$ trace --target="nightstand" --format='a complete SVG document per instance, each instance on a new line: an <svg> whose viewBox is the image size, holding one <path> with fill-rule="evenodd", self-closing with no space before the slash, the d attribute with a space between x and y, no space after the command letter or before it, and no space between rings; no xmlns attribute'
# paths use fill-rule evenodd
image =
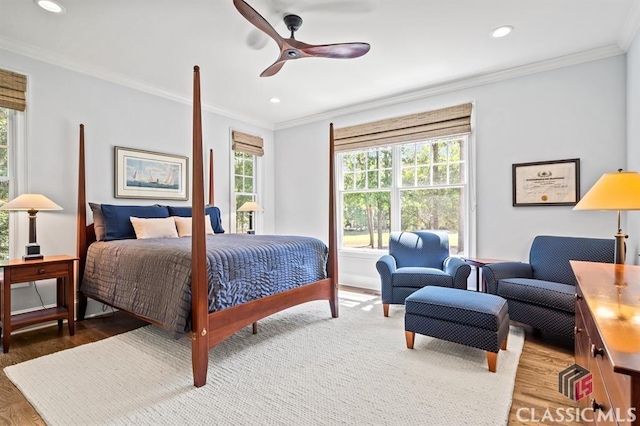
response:
<svg viewBox="0 0 640 426"><path fill-rule="evenodd" d="M77 258L71 256L61 255L59 256L46 256L40 260L30 260L14 259L7 261L0 261L0 268L4 268L4 279L0 291L0 326L2 333L2 340L3 352L7 353L9 349L11 331L24 327L43 322L57 320L59 329L63 328L63 320L67 319L70 336L75 333L74 322L75 312L74 305L75 288L74 279L74 264ZM11 315L11 286L14 284L41 280L56 279L57 302L56 307L38 310L21 314Z"/></svg>

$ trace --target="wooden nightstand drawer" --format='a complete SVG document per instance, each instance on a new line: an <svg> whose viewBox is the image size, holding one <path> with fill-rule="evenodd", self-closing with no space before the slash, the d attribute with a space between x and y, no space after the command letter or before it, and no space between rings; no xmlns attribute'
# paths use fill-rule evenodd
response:
<svg viewBox="0 0 640 426"><path fill-rule="evenodd" d="M25 282L41 280L43 277L52 278L62 277L68 275L68 263L62 263L44 264L38 261L38 264L30 265L22 267L14 268L11 271L11 282Z"/></svg>

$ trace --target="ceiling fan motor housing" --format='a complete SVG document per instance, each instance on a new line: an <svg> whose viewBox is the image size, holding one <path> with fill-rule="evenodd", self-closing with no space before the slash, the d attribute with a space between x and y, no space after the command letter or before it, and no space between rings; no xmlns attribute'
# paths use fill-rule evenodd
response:
<svg viewBox="0 0 640 426"><path fill-rule="evenodd" d="M300 16L292 14L291 14L284 16L284 22L286 26L292 33L292 39L293 37L293 33L299 29L303 22L302 18Z"/></svg>

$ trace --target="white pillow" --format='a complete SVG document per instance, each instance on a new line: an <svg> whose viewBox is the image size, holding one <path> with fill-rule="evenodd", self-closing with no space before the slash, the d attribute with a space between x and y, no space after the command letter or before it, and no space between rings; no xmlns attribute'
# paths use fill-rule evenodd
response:
<svg viewBox="0 0 640 426"><path fill-rule="evenodd" d="M173 216L179 237L192 236L192 217L185 217ZM212 227L211 222L210 215L205 215L205 228L206 234L214 235L214 231Z"/></svg>
<svg viewBox="0 0 640 426"><path fill-rule="evenodd" d="M162 238L177 238L178 236L176 229L175 223L172 217L162 218L144 218L130 217L130 220L133 226L137 239Z"/></svg>

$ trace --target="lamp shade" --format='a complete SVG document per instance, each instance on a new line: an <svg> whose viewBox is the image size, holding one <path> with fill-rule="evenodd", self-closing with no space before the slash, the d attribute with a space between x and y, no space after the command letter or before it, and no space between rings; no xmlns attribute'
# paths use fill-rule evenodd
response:
<svg viewBox="0 0 640 426"><path fill-rule="evenodd" d="M248 201L243 204L237 211L245 212L245 211L249 212L258 211L262 211L264 210L260 205L253 201Z"/></svg>
<svg viewBox="0 0 640 426"><path fill-rule="evenodd" d="M34 210L38 211L53 210L62 210L62 207L61 207L41 194L23 194L0 207L0 210L19 211L25 211Z"/></svg>
<svg viewBox="0 0 640 426"><path fill-rule="evenodd" d="M626 172L619 170L618 172L610 173L605 173L593 186L576 205L573 210L610 210L621 211L628 210L640 210L640 174L636 172Z"/></svg>

